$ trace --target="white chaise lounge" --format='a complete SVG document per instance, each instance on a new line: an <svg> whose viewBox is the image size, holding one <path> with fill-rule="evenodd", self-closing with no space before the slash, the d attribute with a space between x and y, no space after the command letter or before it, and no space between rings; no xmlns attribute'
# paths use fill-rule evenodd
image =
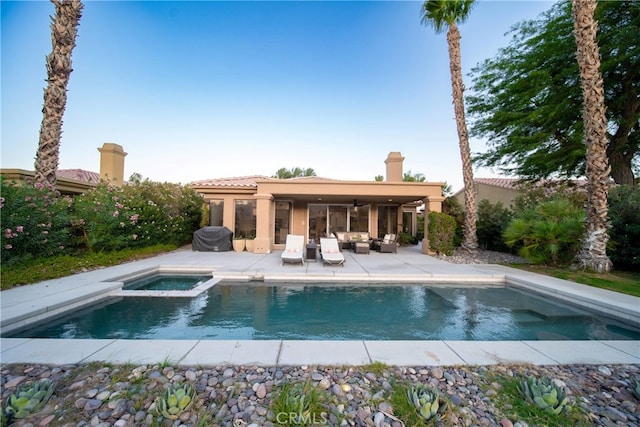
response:
<svg viewBox="0 0 640 427"><path fill-rule="evenodd" d="M286 239L285 248L281 256L282 264L289 263L299 263L304 264L303 258L304 258L304 235L296 235L288 234Z"/></svg>
<svg viewBox="0 0 640 427"><path fill-rule="evenodd" d="M320 238L321 252L323 263L323 265L329 264L332 265L339 265L343 266L345 260L344 256L340 251L337 238Z"/></svg>

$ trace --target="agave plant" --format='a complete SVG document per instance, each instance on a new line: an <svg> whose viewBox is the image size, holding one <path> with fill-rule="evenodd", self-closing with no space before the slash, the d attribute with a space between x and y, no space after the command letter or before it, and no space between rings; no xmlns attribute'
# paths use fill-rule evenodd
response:
<svg viewBox="0 0 640 427"><path fill-rule="evenodd" d="M419 384L416 386L410 386L407 391L407 396L410 404L414 406L419 415L426 420L436 419L439 418L446 408L446 402L440 396L439 392L435 389L425 384Z"/></svg>
<svg viewBox="0 0 640 427"><path fill-rule="evenodd" d="M162 397L157 400L156 405L156 410L158 414L168 419L176 419L185 411L189 409L195 400L195 391L190 384L173 384L168 387L165 390Z"/></svg>
<svg viewBox="0 0 640 427"><path fill-rule="evenodd" d="M559 414L567 404L568 398L564 389L551 381L549 378L545 377L539 379L529 375L528 379L522 378L520 382L519 390L527 402L533 404L549 413L555 414Z"/></svg>
<svg viewBox="0 0 640 427"><path fill-rule="evenodd" d="M6 403L3 416L3 420L17 418L15 419L24 418L38 411L44 406L51 396L54 390L54 386L52 381L48 379L43 379L30 385L19 387L15 394L10 395Z"/></svg>

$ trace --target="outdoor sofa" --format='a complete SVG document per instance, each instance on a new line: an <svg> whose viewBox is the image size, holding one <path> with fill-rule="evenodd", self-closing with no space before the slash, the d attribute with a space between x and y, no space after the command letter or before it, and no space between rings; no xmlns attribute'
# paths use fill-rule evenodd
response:
<svg viewBox="0 0 640 427"><path fill-rule="evenodd" d="M364 242L371 243L371 238L368 232L335 232L334 234L338 241L338 245L339 245L341 249L351 249L354 242Z"/></svg>

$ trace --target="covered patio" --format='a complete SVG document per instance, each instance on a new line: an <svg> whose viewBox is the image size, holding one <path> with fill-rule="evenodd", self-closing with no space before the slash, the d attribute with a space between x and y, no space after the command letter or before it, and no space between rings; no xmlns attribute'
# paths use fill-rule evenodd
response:
<svg viewBox="0 0 640 427"><path fill-rule="evenodd" d="M209 204L209 225L227 226L236 235L255 238L253 253L268 253L276 249L283 249L287 234L303 235L307 241L319 242L320 237L339 232L365 232L374 238L380 238L387 234L405 233L416 236L418 208L424 206L424 213L431 211L441 211L443 182L404 182L402 171L403 156L396 152L391 152L385 162L387 166L387 181L346 181L315 177L304 177L285 179L256 176L205 180L192 183L192 187L201 194ZM426 233L423 240L424 254L428 249Z"/></svg>

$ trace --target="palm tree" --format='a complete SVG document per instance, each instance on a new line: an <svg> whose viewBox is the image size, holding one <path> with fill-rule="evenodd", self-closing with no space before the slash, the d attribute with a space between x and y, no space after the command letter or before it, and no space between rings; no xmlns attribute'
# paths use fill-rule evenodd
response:
<svg viewBox="0 0 640 427"><path fill-rule="evenodd" d="M44 97L43 116L39 138L39 144L35 164L35 178L38 182L56 187L56 173L59 161L59 149L62 130L62 119L66 105L67 98L66 89L72 69L71 57L83 6L81 0L51 0L55 7L55 14L52 18L51 28L52 42L52 50L46 59L48 77Z"/></svg>
<svg viewBox="0 0 640 427"><path fill-rule="evenodd" d="M473 184L473 173L465 115L463 94L464 88L461 71L460 36L457 24L466 21L475 0L428 0L423 3L422 10L422 22L433 27L436 33L440 33L447 27L447 39L450 62L450 69L453 101L462 163L465 201L464 233L462 246L470 251L476 251L478 247L476 228L476 208Z"/></svg>
<svg viewBox="0 0 640 427"><path fill-rule="evenodd" d="M313 168L305 168L295 167L290 169L284 168L280 168L273 176L274 178L283 179L287 179L291 178L300 177L316 176L316 173Z"/></svg>
<svg viewBox="0 0 640 427"><path fill-rule="evenodd" d="M574 260L579 267L591 269L602 273L611 270L612 264L606 253L606 248L609 238L607 229L608 213L608 191L610 170L607 154L607 123L605 110L603 78L600 69L599 48L596 39L597 23L594 17L596 6L596 0L572 0L574 28L574 34L577 46L577 54L583 97L584 142L586 146L587 201L585 230L581 249Z"/></svg>

